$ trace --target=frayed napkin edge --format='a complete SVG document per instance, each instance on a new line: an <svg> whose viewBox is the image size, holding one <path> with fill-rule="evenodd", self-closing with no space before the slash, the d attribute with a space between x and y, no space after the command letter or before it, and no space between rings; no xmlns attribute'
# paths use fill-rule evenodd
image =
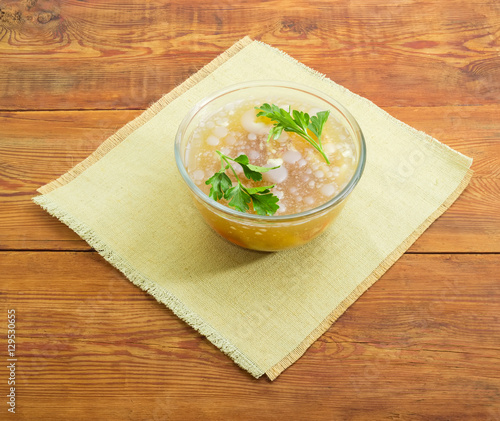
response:
<svg viewBox="0 0 500 421"><path fill-rule="evenodd" d="M103 142L91 155L58 178L36 190L43 195L32 197L33 201L73 230L110 263L119 270L133 283L154 297L173 311L177 316L203 335L238 365L257 378L265 374L272 380L276 379L283 371L297 361L316 340L327 331L340 316L393 265L427 228L453 204L467 186L474 172L470 168L472 159L427 134L397 119L368 99L357 94L329 79L326 75L307 66L286 53L261 41L253 40L247 36L238 41L193 75L157 101L141 114ZM174 296L131 268L127 263L108 246L95 236L92 230L62 210L45 195L69 183L98 161L133 132L152 118L171 102L209 75L238 52L254 42L281 54L287 59L324 81L356 97L369 106L375 106L391 123L395 123L410 131L415 135L423 135L426 141L462 157L467 168L466 173L454 192L409 236L362 282L349 295L342 303L338 306L291 352L265 372L259 368L240 351L208 324L187 308Z"/></svg>
<svg viewBox="0 0 500 421"><path fill-rule="evenodd" d="M39 195L30 199L51 215L66 225L76 233L101 255L104 259L121 272L131 282L171 310L175 315L208 339L215 346L234 361L238 366L247 371L256 378L261 377L265 372L255 365L249 358L208 323L187 307L175 296L133 268L116 252L96 235L91 228L74 217L45 195Z"/></svg>
<svg viewBox="0 0 500 421"><path fill-rule="evenodd" d="M69 183L98 161L135 131L164 109L167 105L193 87L209 75L238 52L253 42L251 38L247 36L238 41L182 83L163 96L151 105L140 115L128 123L104 141L92 154L65 173L56 179L38 188L36 191L42 194L46 194Z"/></svg>
<svg viewBox="0 0 500 421"><path fill-rule="evenodd" d="M368 107L372 108L371 111L377 110L386 120L409 131L416 136L423 136L427 142L449 153L456 154L462 158L466 167L470 168L473 160L472 158L452 148L425 132L419 130L396 118L379 106L367 98L353 92L344 86L335 82L324 74L308 66L291 56L287 53L277 48L258 40L254 40L250 43L256 43L262 46L280 54L286 59L323 81L335 88L357 99L363 103ZM241 41L246 40L247 37Z"/></svg>
<svg viewBox="0 0 500 421"><path fill-rule="evenodd" d="M426 231L428 227L446 211L458 198L468 185L473 175L474 171L469 168L457 187L447 199L409 236L391 253L384 259L374 271L351 292L299 345L279 362L264 373L272 380L276 379L283 371L297 361L318 338L323 335L342 314L388 270L391 266L397 262L400 258L421 235Z"/></svg>

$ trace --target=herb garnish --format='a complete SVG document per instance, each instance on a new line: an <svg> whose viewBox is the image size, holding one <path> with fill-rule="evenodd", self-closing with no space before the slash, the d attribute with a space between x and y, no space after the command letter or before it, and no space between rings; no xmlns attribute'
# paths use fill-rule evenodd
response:
<svg viewBox="0 0 500 421"><path fill-rule="evenodd" d="M323 127L331 111L320 111L314 116L309 117L309 114L296 110L291 110L287 111L273 104L265 103L255 109L260 110L256 117L263 116L270 118L275 123L269 134L267 141L273 137L275 140L279 138L283 130L287 132L293 132L298 134L311 144L324 158L327 163L330 164L329 160L323 149L321 139L321 135ZM307 132L311 132L316 136L317 141Z"/></svg>
<svg viewBox="0 0 500 421"><path fill-rule="evenodd" d="M240 180L230 161L236 162L241 166L246 177L257 182L262 180L262 174L268 171L280 167L262 167L250 164L247 156L243 154L234 159L217 150L221 160L221 169L217 172L204 183L207 185L212 185L208 196L217 201L223 198L229 200L228 205L243 213L249 210L249 203L253 203L253 208L258 215L266 215L271 216L277 211L279 207L277 203L279 199L269 191L276 185L257 187L245 187ZM237 180L237 184L233 186L232 182L226 172L229 168L232 172Z"/></svg>

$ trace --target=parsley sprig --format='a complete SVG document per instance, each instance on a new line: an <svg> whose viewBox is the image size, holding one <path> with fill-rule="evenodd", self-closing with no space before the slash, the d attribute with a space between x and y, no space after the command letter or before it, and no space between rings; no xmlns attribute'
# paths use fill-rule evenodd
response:
<svg viewBox="0 0 500 421"><path fill-rule="evenodd" d="M287 111L274 104L263 103L265 104L255 108L260 111L257 116L264 116L269 118L275 123L269 134L267 141L273 137L275 140L279 138L283 130L287 132L293 132L298 134L311 144L324 158L327 163L330 164L329 160L323 149L321 138L323 127L329 116L330 111L320 111L315 116L311 116L307 113L296 110L291 110ZM313 133L316 137L316 141L309 133Z"/></svg>
<svg viewBox="0 0 500 421"><path fill-rule="evenodd" d="M252 203L253 208L258 215L266 215L271 216L277 211L279 207L277 203L279 199L269 191L276 185L257 187L245 187L238 176L230 161L237 163L242 167L245 176L249 179L256 181L262 181L262 174L268 171L280 167L262 167L250 164L247 156L243 154L234 159L217 150L221 160L221 169L217 172L204 183L207 185L212 185L208 196L217 201L223 198L229 201L228 205L243 213L249 210L249 204ZM226 170L231 170L236 179L237 183L234 187L232 181L226 173Z"/></svg>

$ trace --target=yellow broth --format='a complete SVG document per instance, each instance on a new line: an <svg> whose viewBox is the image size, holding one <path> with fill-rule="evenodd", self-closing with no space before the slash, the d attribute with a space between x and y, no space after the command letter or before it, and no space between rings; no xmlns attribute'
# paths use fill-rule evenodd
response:
<svg viewBox="0 0 500 421"><path fill-rule="evenodd" d="M267 140L272 124L267 117L255 117L258 112L255 107L263 104L260 100L228 104L198 125L187 146L186 167L189 176L207 196L211 187L204 182L220 169L220 159L216 149L233 158L243 154L247 155L251 164L270 167L281 165L280 168L265 173L262 182L256 182L245 178L241 166L233 164L242 183L248 187L276 184L271 192L279 198L277 216L295 214L314 208L328 201L343 189L354 173L356 166L355 146L349 131L331 115L325 124L321 137L324 149L330 161L329 166L320 153L309 144L305 139L294 133L283 132L278 140ZM308 108L302 104L292 103L276 98L272 102L288 110L288 106L313 115L322 110ZM231 179L236 183L235 175L227 171Z"/></svg>
<svg viewBox="0 0 500 421"><path fill-rule="evenodd" d="M188 176L207 196L211 187L204 182L222 167L217 150L233 158L243 154L247 155L251 164L272 167L281 166L264 174L263 181L257 182L247 179L239 165L232 163L242 183L248 187L276 184L271 192L279 198L277 216L293 215L313 209L334 198L347 184L355 172L357 161L355 142L346 127L331 114L324 126L321 137L324 150L330 161L328 165L323 156L304 139L295 133L283 132L279 139L266 141L273 124L267 117L256 117L258 112L255 108L266 102L275 104L288 111L289 107L314 115L318 112L328 110L315 108L288 98L270 96L261 100L249 99L230 102L214 112L207 118L201 120L193 131L186 145L184 162ZM197 206L208 224L223 237L240 246L256 250L273 251L289 248L306 243L321 233L338 214L343 206L343 202L307 218L300 217L278 223L252 220L244 217L235 217L208 206L195 197ZM227 172L235 185L236 180L233 174ZM228 206L224 199L221 204Z"/></svg>

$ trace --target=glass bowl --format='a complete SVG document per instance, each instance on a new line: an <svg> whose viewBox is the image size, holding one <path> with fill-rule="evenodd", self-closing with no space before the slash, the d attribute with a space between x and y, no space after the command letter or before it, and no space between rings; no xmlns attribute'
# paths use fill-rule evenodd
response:
<svg viewBox="0 0 500 421"><path fill-rule="evenodd" d="M353 116L339 103L320 91L294 83L281 81L253 81L235 85L214 93L197 103L188 113L182 121L176 134L175 143L175 158L180 174L191 192L196 206L204 219L213 230L232 243L248 249L263 251L278 251L302 245L310 241L322 233L335 219L343 208L346 200L359 181L364 169L366 157L366 147L362 131ZM264 103L270 92L289 98L297 99L311 106L330 111L332 116L345 127L355 146L355 169L351 178L336 195L318 206L300 213L268 216L240 212L214 200L202 191L189 176L186 168L187 146L195 128L203 121L229 103L250 97L261 98Z"/></svg>

